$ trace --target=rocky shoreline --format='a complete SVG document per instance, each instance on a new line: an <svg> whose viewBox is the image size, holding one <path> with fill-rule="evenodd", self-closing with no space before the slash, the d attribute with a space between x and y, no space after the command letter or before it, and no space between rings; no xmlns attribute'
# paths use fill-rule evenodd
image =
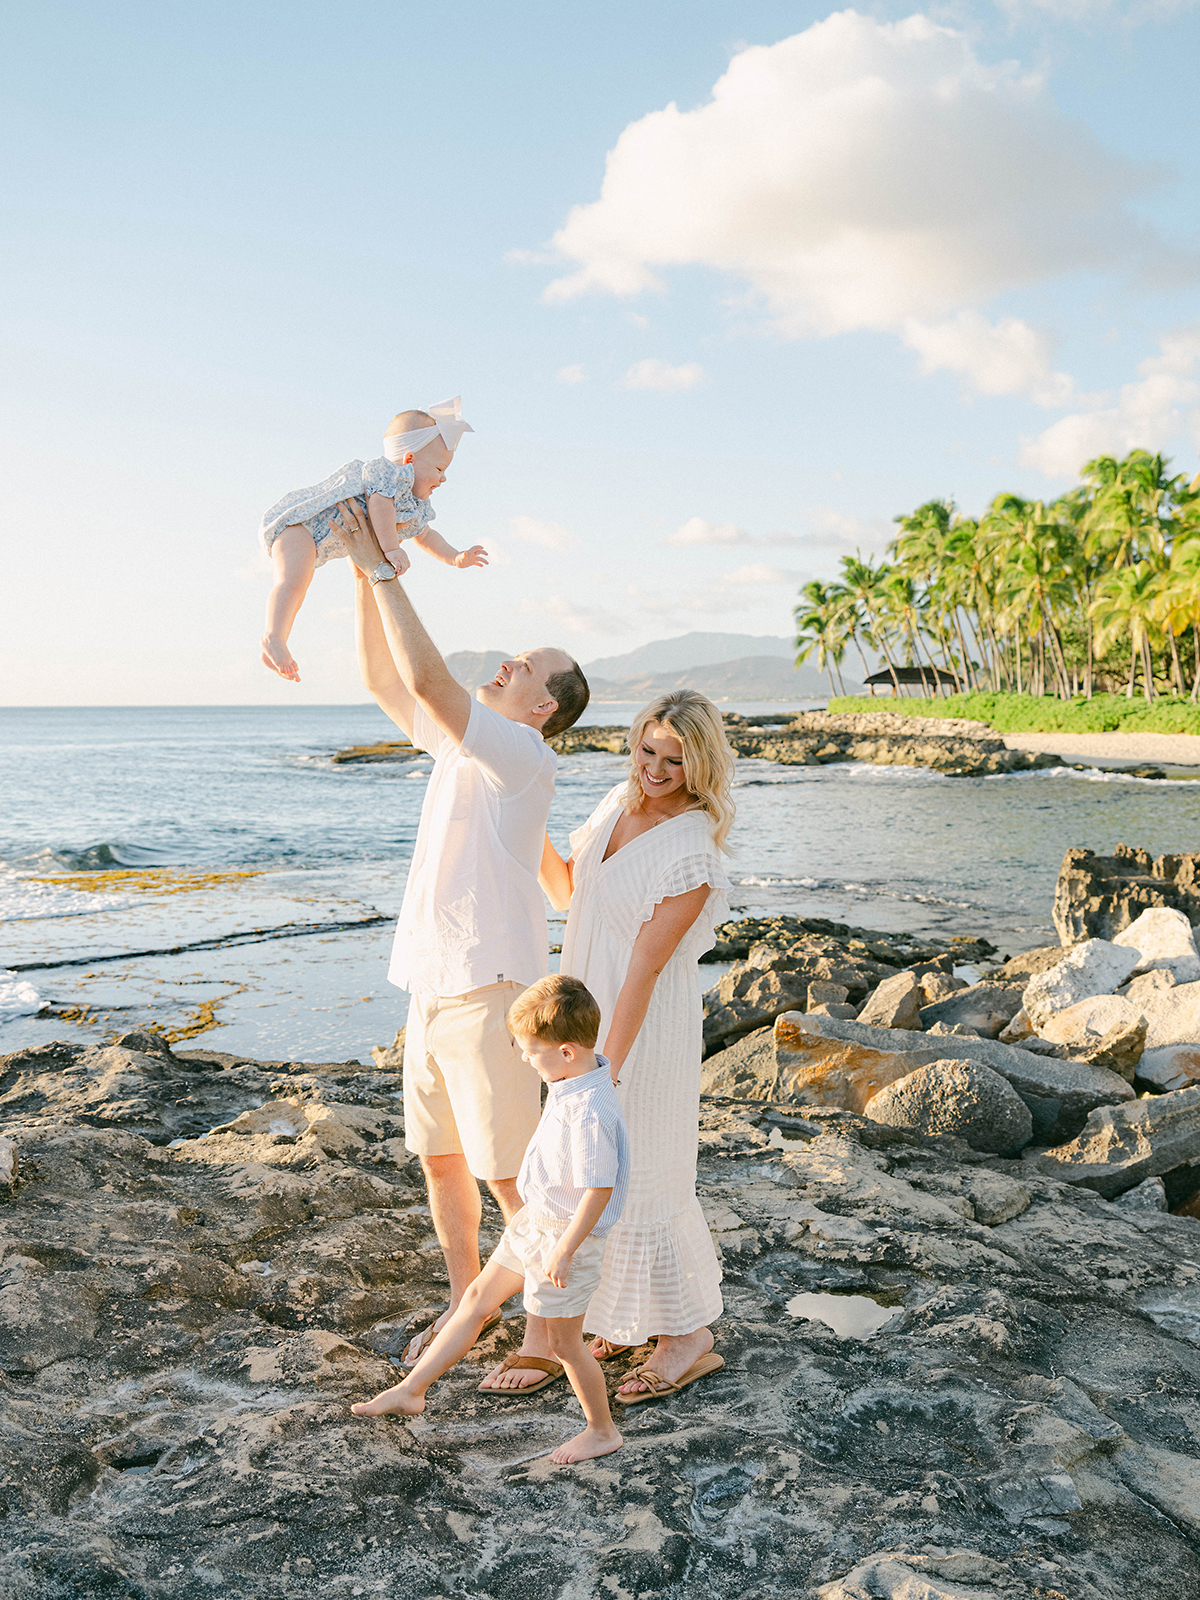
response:
<svg viewBox="0 0 1200 1600"><path fill-rule="evenodd" d="M709 994L697 1190L723 1261L726 1313L716 1329L726 1369L670 1401L629 1413L622 1452L576 1469L550 1469L544 1453L579 1425L565 1384L521 1400L480 1396L481 1370L520 1339L520 1304L439 1387L423 1419L361 1423L349 1403L392 1380L405 1339L445 1298L445 1282L417 1164L403 1148L400 1039L372 1065L265 1063L132 1033L110 1047L52 1044L0 1057L0 1388L3 1392L0 1591L19 1600L336 1596L761 1600L797 1595L827 1600L1171 1600L1200 1589L1200 1094L1145 1079L1158 1036L1183 1027L1200 969L1177 899L1200 857L1111 856L1067 855L1069 918L1107 918L1104 931L1009 959L986 940L909 938L816 919L760 918L724 925L717 954L736 963ZM501 1231L489 1201L484 1244Z"/></svg>
<svg viewBox="0 0 1200 1600"><path fill-rule="evenodd" d="M814 766L844 761L925 767L948 776L988 776L1064 765L1057 755L1012 749L985 724L957 719L922 719L917 727L913 720L885 712L839 715L813 712L765 716L751 721L735 713L724 713L727 736L737 755L774 761L782 764ZM597 752L620 754L625 750L626 726L576 727L547 741L561 755ZM338 764L408 760L415 754L410 744L386 740L376 745L348 747L330 757Z"/></svg>

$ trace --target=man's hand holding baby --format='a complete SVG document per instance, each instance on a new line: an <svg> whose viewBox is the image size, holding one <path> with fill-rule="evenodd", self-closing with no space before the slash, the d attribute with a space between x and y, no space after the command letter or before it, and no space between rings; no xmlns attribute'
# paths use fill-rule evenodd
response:
<svg viewBox="0 0 1200 1600"><path fill-rule="evenodd" d="M367 520L362 517L354 505L346 502L337 502L337 516L331 519L350 560L363 575L370 575L385 557Z"/></svg>

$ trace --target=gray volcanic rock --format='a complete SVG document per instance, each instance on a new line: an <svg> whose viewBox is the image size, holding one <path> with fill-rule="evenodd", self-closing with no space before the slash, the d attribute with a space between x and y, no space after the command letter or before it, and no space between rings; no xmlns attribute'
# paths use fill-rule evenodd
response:
<svg viewBox="0 0 1200 1600"><path fill-rule="evenodd" d="M1136 949L1139 956L1139 970L1169 972L1178 984L1200 981L1200 959L1188 917L1181 911L1166 907L1147 909L1127 928L1115 936L1114 943Z"/></svg>
<svg viewBox="0 0 1200 1600"><path fill-rule="evenodd" d="M1101 856L1080 847L1066 851L1056 885L1053 913L1055 926L1064 945L1072 945L1086 937L1110 940L1130 926L1148 908L1165 906L1181 911L1193 926L1200 924L1200 854L1165 854L1153 859L1147 850L1118 845L1112 856Z"/></svg>
<svg viewBox="0 0 1200 1600"><path fill-rule="evenodd" d="M748 960L736 963L705 997L704 1040L708 1049L772 1021L782 1012L804 1006L810 982L820 980L843 987L852 1003L861 1000L883 980L896 974L894 968L859 951L852 951L844 940L805 934L784 950L762 941L753 945Z"/></svg>
<svg viewBox="0 0 1200 1600"><path fill-rule="evenodd" d="M1200 1045L1175 1044L1145 1050L1137 1065L1136 1077L1160 1092L1169 1091L1190 1086L1200 1080Z"/></svg>
<svg viewBox="0 0 1200 1600"><path fill-rule="evenodd" d="M962 989L923 1007L920 1013L920 1022L925 1029L936 1023L959 1024L970 1028L983 1037L995 1039L1022 1008L1022 989L1018 984L983 981Z"/></svg>
<svg viewBox="0 0 1200 1600"><path fill-rule="evenodd" d="M1007 1079L1025 1102L1034 1118L1034 1138L1038 1143L1053 1144L1079 1133L1093 1107L1133 1100L1133 1090L1119 1075L1101 1066L1049 1058L991 1040L928 1035L865 1027L860 1023L786 1012L775 1022L775 1074L741 1090L748 1097L832 1105L860 1112L880 1088L935 1060L978 1061Z"/></svg>
<svg viewBox="0 0 1200 1600"><path fill-rule="evenodd" d="M1041 1032L1053 1017L1090 998L1109 995L1131 975L1138 963L1137 952L1100 939L1090 939L1076 946L1056 965L1033 977L1024 990L1023 1007L1033 1026Z"/></svg>
<svg viewBox="0 0 1200 1600"><path fill-rule="evenodd" d="M550 1468L544 1452L580 1426L567 1385L512 1399L479 1395L479 1376L520 1338L520 1303L432 1392L423 1418L361 1421L348 1405L397 1377L389 1354L445 1300L446 1288L417 1165L399 1138L399 1075L180 1051L157 1078L127 1049L110 1076L117 1103L140 1097L139 1132L104 1114L94 1091L104 1068L52 1072L47 1051L6 1059L7 1126L20 1154L20 1183L0 1205L0 1508L5 1516L0 1591L16 1600L309 1600L379 1594L394 1599L562 1600L562 1596L734 1600L810 1595L1041 1596L1081 1600L1171 1600L1200 1591L1199 1348L1188 1331L1200 1264L1200 1224L1182 1216L1130 1212L1015 1163L816 1106L799 1115L705 1105L697 1190L723 1260L726 1313L713 1328L726 1368L703 1384L621 1416L623 1450L575 1469ZM795 1296L865 1294L897 1312L868 1340L839 1336ZM219 1131L172 1146L180 1111L219 1105ZM502 1219L486 1200L485 1239L496 1240ZM605 1364L614 1388L636 1356ZM761 1054L761 1034L721 1054Z"/></svg>
<svg viewBox="0 0 1200 1600"><path fill-rule="evenodd" d="M1192 1087L1119 1106L1102 1106L1092 1112L1077 1139L1031 1158L1040 1171L1089 1188L1109 1198L1153 1177L1200 1159L1200 1087Z"/></svg>
<svg viewBox="0 0 1200 1600"><path fill-rule="evenodd" d="M918 979L913 973L905 971L883 980L865 1001L859 1013L863 1025L920 1032L922 992Z"/></svg>
<svg viewBox="0 0 1200 1600"><path fill-rule="evenodd" d="M1014 1155L1031 1141L1033 1126L1031 1112L1005 1078L979 1063L939 1059L884 1087L868 1101L864 1113L870 1120L894 1127L905 1127L928 1135L953 1134L964 1139L972 1148L996 1154Z"/></svg>

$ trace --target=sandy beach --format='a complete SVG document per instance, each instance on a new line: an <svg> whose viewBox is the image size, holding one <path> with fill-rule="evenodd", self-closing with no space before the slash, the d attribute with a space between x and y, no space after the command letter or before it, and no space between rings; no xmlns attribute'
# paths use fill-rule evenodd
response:
<svg viewBox="0 0 1200 1600"><path fill-rule="evenodd" d="M1050 752L1071 760L1089 759L1135 763L1158 763L1200 768L1200 735L1108 732L1104 733L1048 733L1017 733L1003 735L1007 748L1038 752Z"/></svg>

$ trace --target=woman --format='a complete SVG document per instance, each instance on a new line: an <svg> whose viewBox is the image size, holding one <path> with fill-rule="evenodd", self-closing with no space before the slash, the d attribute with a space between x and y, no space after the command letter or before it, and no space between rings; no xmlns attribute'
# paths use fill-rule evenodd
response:
<svg viewBox="0 0 1200 1600"><path fill-rule="evenodd" d="M585 1327L599 1335L593 1351L601 1360L656 1337L655 1353L617 1390L617 1399L631 1405L675 1391L722 1366L708 1324L721 1313L720 1267L695 1191L702 1040L702 1003L697 961L713 943L715 923L727 913L727 881L720 859L736 811L729 796L734 764L719 712L705 696L683 689L661 696L639 713L630 730L630 778L613 789L571 839L572 857L565 863L547 838L540 881L556 908L570 907L560 970L584 981L602 1007L601 1047L611 1064L629 1127L632 1170L623 1216L611 1231L601 1283L590 1304Z"/></svg>

